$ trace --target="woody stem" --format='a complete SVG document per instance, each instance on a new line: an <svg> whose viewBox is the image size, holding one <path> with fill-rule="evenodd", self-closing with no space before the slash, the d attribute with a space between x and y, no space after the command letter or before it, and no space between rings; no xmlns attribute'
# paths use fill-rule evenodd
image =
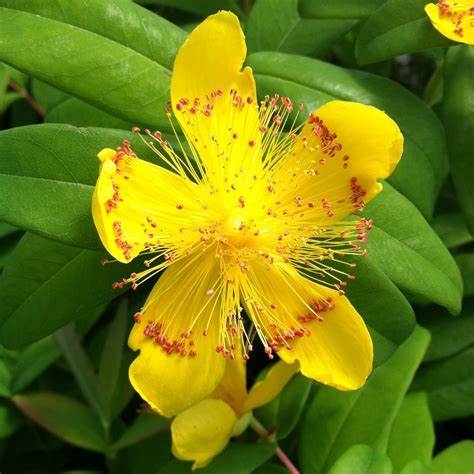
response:
<svg viewBox="0 0 474 474"><path fill-rule="evenodd" d="M277 445L275 453L280 460L288 470L292 474L300 474L300 471L296 468L292 462L280 447ZM270 434L260 422L256 418L252 417L250 422L250 426L263 440L268 441L270 437Z"/></svg>

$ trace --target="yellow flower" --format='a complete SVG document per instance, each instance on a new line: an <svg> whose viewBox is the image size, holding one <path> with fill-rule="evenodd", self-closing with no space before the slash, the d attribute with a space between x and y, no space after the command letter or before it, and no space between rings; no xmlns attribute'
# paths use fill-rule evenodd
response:
<svg viewBox="0 0 474 474"><path fill-rule="evenodd" d="M425 5L425 11L434 27L444 36L452 40L472 45L474 44L474 1L470 0L438 0L437 4L432 3Z"/></svg>
<svg viewBox="0 0 474 474"><path fill-rule="evenodd" d="M130 367L129 376L134 388L157 412L171 417L211 395L223 379L227 359L249 358L253 342L259 340L270 359L277 355L290 365L297 360L303 375L346 391L362 387L372 368L373 343L362 319L343 293L354 266L343 258L364 253L362 246L372 222L354 216L383 188L376 180L388 178L402 155L403 138L396 124L379 109L357 103L334 101L321 106L301 127L293 127L300 107L294 107L289 97L267 97L258 105L252 70L247 67L240 71L246 55L245 39L236 16L224 11L205 19L189 36L176 57L171 84L172 111L188 143L173 149L158 132L149 132L146 140L169 169L140 160L126 143L117 150L105 149L98 155L102 163L93 198L93 217L103 244L115 259L126 264L140 254L148 254L145 270L115 285L131 284L132 288L165 270L145 302L129 338L130 348L141 351ZM244 308L249 320L243 317Z"/></svg>
<svg viewBox="0 0 474 474"><path fill-rule="evenodd" d="M203 467L225 448L231 437L240 435L248 425L252 410L269 402L279 393L297 370L297 364L289 365L280 361L271 367L264 378L257 382L247 393L246 384L245 364L243 358L227 361L224 376L217 390L211 397L201 401L195 405L178 414L171 424L172 443L172 451L177 458L187 461L194 461L193 468Z"/></svg>

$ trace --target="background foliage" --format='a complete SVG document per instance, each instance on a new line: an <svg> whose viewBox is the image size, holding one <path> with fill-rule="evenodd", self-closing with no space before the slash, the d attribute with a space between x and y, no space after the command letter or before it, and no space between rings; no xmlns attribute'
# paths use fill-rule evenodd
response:
<svg viewBox="0 0 474 474"><path fill-rule="evenodd" d="M305 104L307 112L332 99L355 100L382 108L398 123L406 139L403 159L381 194L365 211L376 224L368 242L369 256L358 267L356 280L349 288L349 297L367 322L375 343L377 367L364 389L346 394L295 376L278 398L254 414L274 434L268 443L249 431L234 441L202 473L285 473L274 454L277 442L303 473L469 473L474 461L474 337L474 48L453 43L436 33L423 12L424 0L261 0L199 0L0 0L0 197L0 470L4 473L187 473L191 466L171 458L169 421L149 413L129 386L127 368L134 355L125 345L134 309L140 306L148 289L122 294L110 285L125 273L120 265L100 266L104 254L91 220L90 201L98 170L97 151L129 138L143 159L156 160L128 131L134 125L169 130L162 110L167 101L173 60L188 31L204 17L221 9L233 10L241 19L249 47L248 64L254 69L259 95L278 92ZM253 359L249 379L254 380L266 360Z"/></svg>

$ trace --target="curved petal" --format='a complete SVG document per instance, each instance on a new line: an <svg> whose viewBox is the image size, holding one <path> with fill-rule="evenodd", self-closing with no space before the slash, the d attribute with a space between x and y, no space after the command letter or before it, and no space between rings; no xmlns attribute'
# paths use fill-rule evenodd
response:
<svg viewBox="0 0 474 474"><path fill-rule="evenodd" d="M179 459L186 461L194 461L193 469L203 467L225 448L229 441L237 418L233 410L224 402L220 400L206 399L177 415L171 424L172 446L173 454Z"/></svg>
<svg viewBox="0 0 474 474"><path fill-rule="evenodd" d="M425 11L429 18L434 28L446 37L454 41L472 45L474 44L474 2L470 1L464 1L460 0L454 1L445 0L434 4L432 3L425 5Z"/></svg>
<svg viewBox="0 0 474 474"><path fill-rule="evenodd" d="M188 180L154 164L139 159L129 150L120 150L104 149L98 155L101 162L100 173L93 193L92 204L93 219L102 242L107 251L120 262L127 263L148 247L155 246L159 240L162 245L176 240L174 236L188 223L194 212L200 212L196 197L196 185ZM190 243L196 238L195 234L188 233L182 237Z"/></svg>
<svg viewBox="0 0 474 474"><path fill-rule="evenodd" d="M242 411L244 412L252 410L268 403L274 399L281 391L300 367L297 363L291 364L281 361L279 361L271 367L263 379L255 383L250 390Z"/></svg>
<svg viewBox="0 0 474 474"><path fill-rule="evenodd" d="M382 187L378 180L387 178L391 174L401 158L403 149L403 137L396 123L383 112L374 107L352 102L338 101L330 101L312 113L306 124L296 138L294 146L285 158L283 158L274 171L274 188L278 187L278 198L287 215L293 215L305 222L320 223L338 220L361 209L365 203L377 195Z"/></svg>
<svg viewBox="0 0 474 474"><path fill-rule="evenodd" d="M223 377L226 359L216 352L222 321L220 295L209 291L217 286L220 280L220 267L213 248L204 253L198 252L175 263L165 271L151 292L142 311L141 321L134 326L129 338L129 346L140 353L130 366L129 373L130 380L134 388L151 407L164 416L170 417L211 395Z"/></svg>
<svg viewBox="0 0 474 474"><path fill-rule="evenodd" d="M208 179L216 185L225 177L233 176L244 167L246 172L241 179L251 179L260 166L260 141L259 122L255 82L250 68L241 69L246 56L245 38L237 17L232 13L222 11L210 16L193 30L176 56L171 83L171 95L173 110L191 146L195 148L205 168Z"/></svg>
<svg viewBox="0 0 474 474"><path fill-rule="evenodd" d="M288 364L298 361L303 375L325 384L330 385L342 390L353 390L362 386L372 370L373 356L373 348L371 339L363 320L348 300L337 292L312 282L296 272L291 266L276 262L272 265L254 264L249 271L249 289L245 289L246 297L246 308L254 322L264 330L270 347Z"/></svg>

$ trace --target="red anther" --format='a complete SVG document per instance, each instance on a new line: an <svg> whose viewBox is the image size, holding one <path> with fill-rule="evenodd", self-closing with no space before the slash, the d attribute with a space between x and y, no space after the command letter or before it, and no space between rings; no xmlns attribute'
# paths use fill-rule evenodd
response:
<svg viewBox="0 0 474 474"><path fill-rule="evenodd" d="M356 279L356 276L354 275L348 275L348 279L352 281Z"/></svg>
<svg viewBox="0 0 474 474"><path fill-rule="evenodd" d="M233 133L232 136L233 139L237 139L238 138L238 134L237 133Z"/></svg>
<svg viewBox="0 0 474 474"><path fill-rule="evenodd" d="M131 288L134 292L138 287L138 284L136 282L132 282L131 287Z"/></svg>
<svg viewBox="0 0 474 474"><path fill-rule="evenodd" d="M176 206L177 209L180 210L184 208L184 205L180 203L179 202Z"/></svg>
<svg viewBox="0 0 474 474"><path fill-rule="evenodd" d="M255 145L255 141L253 140L249 140L248 144L250 147L254 147Z"/></svg>
<svg viewBox="0 0 474 474"><path fill-rule="evenodd" d="M189 357L193 357L192 358L196 357L197 354L196 351L192 350L191 349L188 353Z"/></svg>
<svg viewBox="0 0 474 474"><path fill-rule="evenodd" d="M141 314L140 312L136 312L133 316L134 319L136 324L140 323Z"/></svg>
<svg viewBox="0 0 474 474"><path fill-rule="evenodd" d="M102 266L105 266L107 263L107 259L103 258L100 262Z"/></svg>
<svg viewBox="0 0 474 474"><path fill-rule="evenodd" d="M243 354L243 356L242 356L244 361L249 361L250 359L249 355L247 354Z"/></svg>
<svg viewBox="0 0 474 474"><path fill-rule="evenodd" d="M141 129L138 127L133 127L132 130L132 132L136 134L136 133L140 133Z"/></svg>
<svg viewBox="0 0 474 474"><path fill-rule="evenodd" d="M249 96L246 98L246 100L247 104L251 104L253 102L253 98Z"/></svg>

